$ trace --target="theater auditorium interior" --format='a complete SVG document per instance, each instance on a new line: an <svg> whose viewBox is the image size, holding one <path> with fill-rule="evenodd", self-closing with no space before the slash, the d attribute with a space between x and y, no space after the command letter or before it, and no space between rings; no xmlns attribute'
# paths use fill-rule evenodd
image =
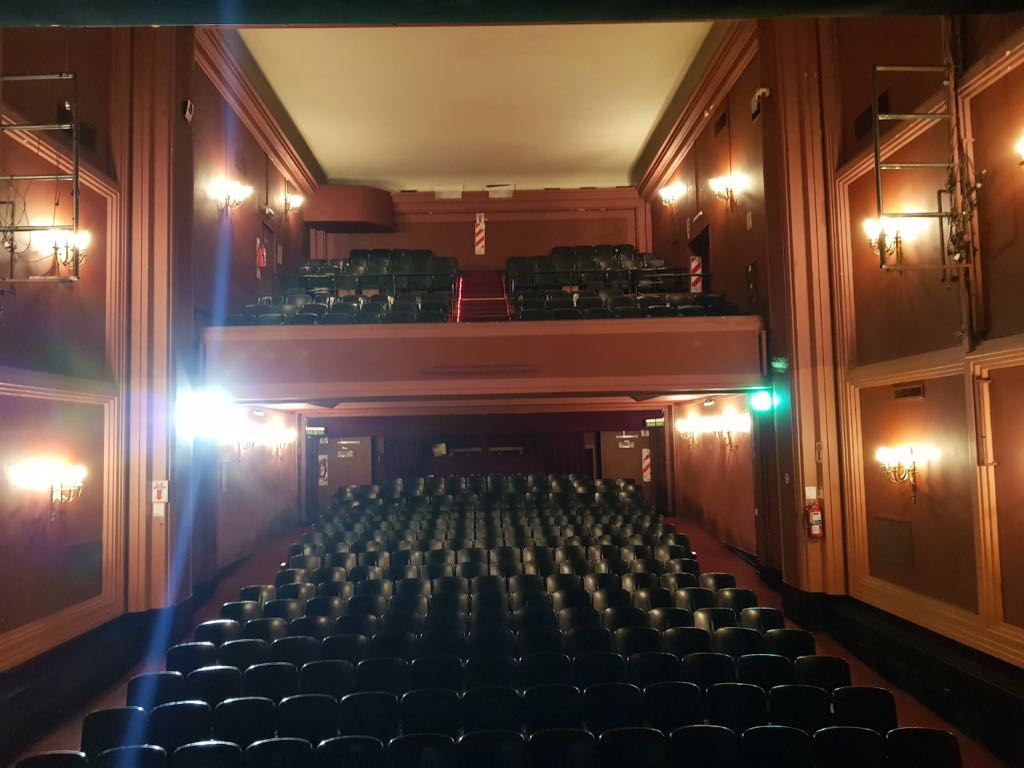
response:
<svg viewBox="0 0 1024 768"><path fill-rule="evenodd" d="M979 768L1024 765L1024 11L942 0L911 16L913 3L836 3L829 17L807 2L516 2L192 3L41 0L0 6L0 765L30 768Z"/></svg>

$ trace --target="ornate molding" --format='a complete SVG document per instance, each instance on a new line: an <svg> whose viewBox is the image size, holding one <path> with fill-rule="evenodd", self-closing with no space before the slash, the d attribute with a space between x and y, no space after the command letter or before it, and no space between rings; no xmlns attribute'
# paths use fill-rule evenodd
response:
<svg viewBox="0 0 1024 768"><path fill-rule="evenodd" d="M252 135L258 144L286 179L306 196L312 195L318 186L318 168L311 168L266 103L227 37L228 33L219 29L196 27L195 32L195 61Z"/></svg>

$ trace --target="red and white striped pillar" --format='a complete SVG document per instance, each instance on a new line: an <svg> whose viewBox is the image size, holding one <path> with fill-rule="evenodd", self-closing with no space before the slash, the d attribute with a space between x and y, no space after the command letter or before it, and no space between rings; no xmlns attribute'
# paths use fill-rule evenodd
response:
<svg viewBox="0 0 1024 768"><path fill-rule="evenodd" d="M689 259L690 273L690 293L703 293L703 280L702 257L690 255Z"/></svg>
<svg viewBox="0 0 1024 768"><path fill-rule="evenodd" d="M474 255L485 255L486 229L486 221L485 214L481 213L477 213L475 217L474 236Z"/></svg>
<svg viewBox="0 0 1024 768"><path fill-rule="evenodd" d="M651 482L652 478L652 468L651 449L647 448L641 448L641 464L642 482Z"/></svg>

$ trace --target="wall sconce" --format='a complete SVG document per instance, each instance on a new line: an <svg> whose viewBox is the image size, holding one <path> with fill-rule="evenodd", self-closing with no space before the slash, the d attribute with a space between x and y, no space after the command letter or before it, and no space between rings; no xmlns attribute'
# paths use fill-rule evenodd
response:
<svg viewBox="0 0 1024 768"><path fill-rule="evenodd" d="M1019 164L1024 167L1024 137L1020 138L1014 148L1019 157Z"/></svg>
<svg viewBox="0 0 1024 768"><path fill-rule="evenodd" d="M280 416L267 416L265 412L257 409L251 409L233 402L230 395L220 389L190 391L179 397L176 406L175 418L179 437L185 441L204 440L226 448L238 459L247 451L258 446L265 447L278 457L285 448L297 440L297 431L294 426L288 426Z"/></svg>
<svg viewBox="0 0 1024 768"><path fill-rule="evenodd" d="M208 196L216 202L220 210L228 210L242 205L253 193L253 188L236 180L228 179L221 175L207 183L206 188Z"/></svg>
<svg viewBox="0 0 1024 768"><path fill-rule="evenodd" d="M750 433L752 428L752 420L749 412L738 412L730 407L726 407L721 414L705 416L692 412L684 418L677 419L674 425L677 432L692 444L696 442L698 437L705 434L710 434L714 435L723 441L728 449L735 448L737 434Z"/></svg>
<svg viewBox="0 0 1024 768"><path fill-rule="evenodd" d="M895 446L881 446L877 449L875 457L881 466L882 471L886 478L896 484L910 483L911 501L916 504L917 494L917 473L919 469L926 467L928 463L938 458L938 451L934 445L928 444L915 445L904 444Z"/></svg>
<svg viewBox="0 0 1024 768"><path fill-rule="evenodd" d="M70 267L74 263L76 252L80 264L85 259L91 240L91 234L86 230L75 231L68 229L55 229L46 230L41 235L47 250L51 251L55 260L65 267Z"/></svg>
<svg viewBox="0 0 1024 768"><path fill-rule="evenodd" d="M290 212L298 211L302 206L304 202L304 196L297 193L285 193L283 207L286 214Z"/></svg>
<svg viewBox="0 0 1024 768"><path fill-rule="evenodd" d="M59 457L41 456L23 460L10 466L7 472L9 481L13 487L23 491L48 493L50 500L50 520L55 520L57 506L72 504L80 497L87 473L86 467L81 464L73 464Z"/></svg>
<svg viewBox="0 0 1024 768"><path fill-rule="evenodd" d="M873 253L880 259L880 266L884 267L901 264L903 256L903 244L914 242L927 225L923 220L910 217L898 219L887 217L865 219L862 224L864 233Z"/></svg>
<svg viewBox="0 0 1024 768"><path fill-rule="evenodd" d="M738 195L749 190L751 186L751 180L748 175L741 173L731 173L726 175L711 178L708 182L709 187L715 196L729 205L733 206Z"/></svg>
<svg viewBox="0 0 1024 768"><path fill-rule="evenodd" d="M670 208L675 207L687 191L687 186L678 180L658 190L659 196L663 205Z"/></svg>

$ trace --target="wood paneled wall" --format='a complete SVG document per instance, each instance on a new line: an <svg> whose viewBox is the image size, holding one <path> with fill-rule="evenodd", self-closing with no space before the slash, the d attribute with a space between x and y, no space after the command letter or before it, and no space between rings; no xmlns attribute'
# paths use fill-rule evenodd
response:
<svg viewBox="0 0 1024 768"><path fill-rule="evenodd" d="M747 396L715 398L713 407L704 407L700 401L672 407L671 419L666 419L666 429L673 443L672 449L675 497L673 501L677 514L685 518L694 520L723 542L755 555L759 554L755 515L755 476L751 433L735 433L731 446L718 436L708 434L690 439L680 434L674 427L674 420L684 418L690 413L706 416L719 414L728 406L741 413L747 410Z"/></svg>
<svg viewBox="0 0 1024 768"><path fill-rule="evenodd" d="M917 23L886 19L838 20L821 25L826 57L842 75L835 101L846 160L835 168L834 206L837 237L834 254L835 322L844 452L845 516L851 595L1010 662L1024 664L1024 617L1016 595L1020 575L1015 554L1024 548L1024 531L1019 524L1019 481L1014 458L1024 447L1016 415L1024 356L1024 314L1019 297L1024 281L1024 245L1018 211L1024 183L1014 146L1024 131L1024 114L1012 107L1024 91L1024 31L995 30L983 19L966 17L959 20L968 67L960 79L965 145L974 167L985 174L977 211L977 242L986 310L974 347L963 343L957 283L942 283L938 272L894 273L881 271L862 234L861 220L875 216L874 168L861 139L854 138L852 120L867 106L864 94L872 63L942 63L942 29L937 20ZM877 447L907 442L935 444L940 458L921 471L917 503L910 501L908 488L887 483L874 457ZM883 157L897 160L945 158L944 131L911 123L890 130L883 141ZM915 170L886 181L886 196L898 211L931 209L944 179ZM936 87L912 83L893 88L894 109L921 109L937 102ZM906 249L909 262L922 264L939 260L938 232L928 229ZM895 399L893 385L923 382L923 399Z"/></svg>
<svg viewBox="0 0 1024 768"><path fill-rule="evenodd" d="M80 225L93 235L79 282L73 285L22 284L0 296L0 516L2 576L14 589L0 620L0 670L7 669L119 615L124 610L124 411L127 389L126 365L128 251L125 240L125 200L117 162L127 146L127 91L115 73L126 52L125 39L111 30L0 30L0 71L47 73L72 70L78 73L80 114L83 124ZM20 492L11 486L5 470L17 460L50 454L87 467L82 497L51 515L48 494ZM0 166L5 174L50 173L68 167L69 146L61 135L5 133L0 140ZM68 91L29 83L7 84L0 92L0 116L12 122L52 122ZM14 217L20 221L70 223L70 185L39 182L15 187ZM49 266L47 253L26 236L20 237L13 271L18 278L47 273ZM6 248L0 258L2 274L10 274Z"/></svg>

